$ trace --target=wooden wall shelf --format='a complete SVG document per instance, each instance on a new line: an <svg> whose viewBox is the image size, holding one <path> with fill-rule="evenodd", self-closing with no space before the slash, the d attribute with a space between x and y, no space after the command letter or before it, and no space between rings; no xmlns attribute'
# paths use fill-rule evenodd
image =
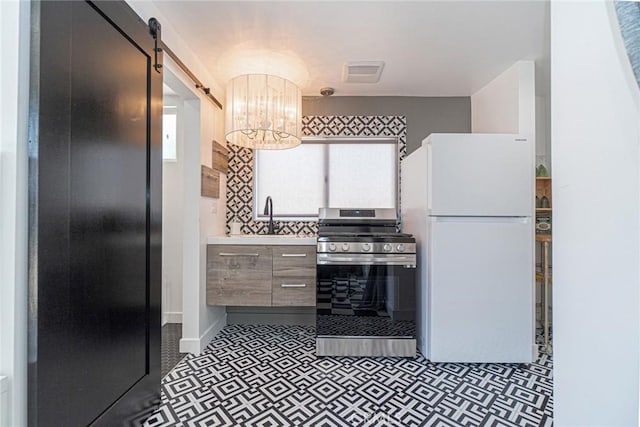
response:
<svg viewBox="0 0 640 427"><path fill-rule="evenodd" d="M219 198L220 194L220 172L211 168L201 165L201 196L206 197L215 198Z"/></svg>
<svg viewBox="0 0 640 427"><path fill-rule="evenodd" d="M539 199L546 196L549 202L549 208L538 208L535 210L542 209L551 209L552 205L552 192L551 177L536 177L536 187L535 196Z"/></svg>
<svg viewBox="0 0 640 427"><path fill-rule="evenodd" d="M216 170L222 173L227 174L228 170L228 149L214 140L212 143L212 150L213 148L212 157L212 169Z"/></svg>

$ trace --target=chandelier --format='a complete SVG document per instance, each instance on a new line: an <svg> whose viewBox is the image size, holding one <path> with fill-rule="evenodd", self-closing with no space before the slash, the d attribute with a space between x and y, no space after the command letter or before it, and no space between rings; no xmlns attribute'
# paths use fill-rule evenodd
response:
<svg viewBox="0 0 640 427"><path fill-rule="evenodd" d="M264 74L248 74L233 78L227 86L226 107L226 136L229 143L248 148L257 149L286 149L294 147L301 143L301 91L293 82L277 76Z"/></svg>

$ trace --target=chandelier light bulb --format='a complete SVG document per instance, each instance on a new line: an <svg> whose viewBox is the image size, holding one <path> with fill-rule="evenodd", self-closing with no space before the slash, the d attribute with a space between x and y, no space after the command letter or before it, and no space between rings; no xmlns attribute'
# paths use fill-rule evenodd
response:
<svg viewBox="0 0 640 427"><path fill-rule="evenodd" d="M226 114L226 136L229 143L247 148L258 149L286 149L295 147L301 143L301 91L294 83L286 79L276 76L264 74L248 74L235 77L229 83L227 87Z"/></svg>

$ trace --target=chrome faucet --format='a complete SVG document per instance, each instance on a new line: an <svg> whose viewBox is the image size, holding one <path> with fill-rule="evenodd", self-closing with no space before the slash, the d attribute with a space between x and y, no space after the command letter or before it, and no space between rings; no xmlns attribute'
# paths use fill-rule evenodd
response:
<svg viewBox="0 0 640 427"><path fill-rule="evenodd" d="M267 196L265 205L264 210L264 215L269 215L269 220L267 234L271 235L275 235L275 230L273 220L273 204L271 196Z"/></svg>

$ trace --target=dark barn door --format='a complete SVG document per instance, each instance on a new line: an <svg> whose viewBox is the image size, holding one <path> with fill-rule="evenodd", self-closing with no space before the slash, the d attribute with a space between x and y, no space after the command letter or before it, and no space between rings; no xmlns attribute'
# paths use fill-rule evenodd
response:
<svg viewBox="0 0 640 427"><path fill-rule="evenodd" d="M162 74L155 70L154 40L146 24L123 2L45 1L32 4L32 63L30 129L30 227L29 424L33 426L139 425L159 401L160 379L161 182Z"/></svg>

